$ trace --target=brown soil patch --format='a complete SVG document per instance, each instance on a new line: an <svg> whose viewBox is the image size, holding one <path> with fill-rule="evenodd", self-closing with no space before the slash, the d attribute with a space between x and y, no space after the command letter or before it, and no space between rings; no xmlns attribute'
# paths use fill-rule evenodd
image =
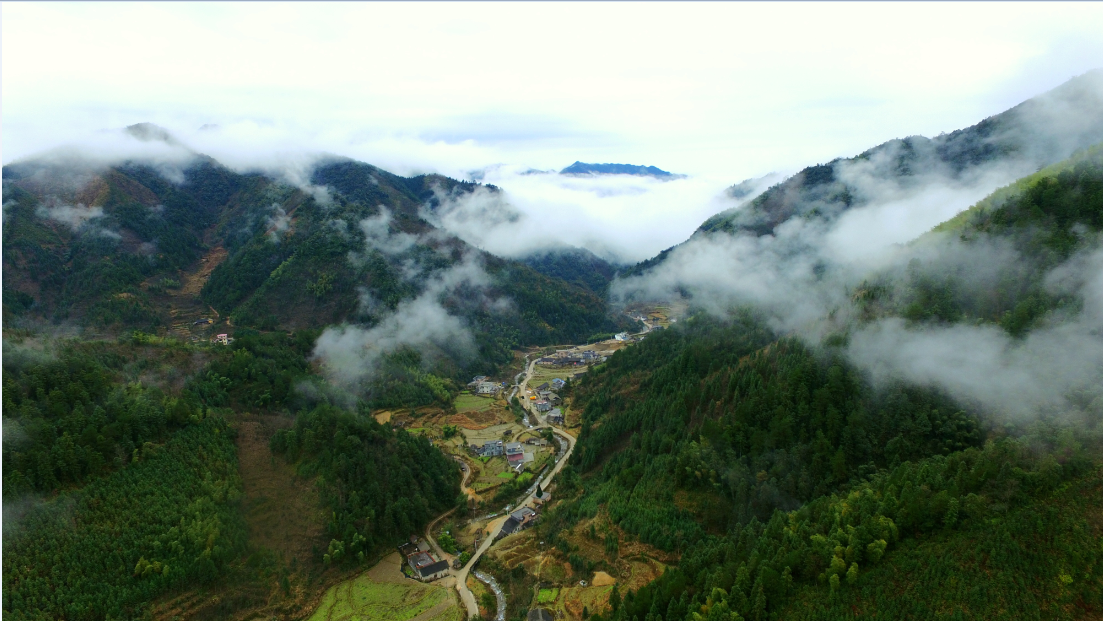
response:
<svg viewBox="0 0 1103 621"><path fill-rule="evenodd" d="M239 469L242 477L244 490L243 512L249 527L250 546L268 548L289 561L295 557L301 562L310 562L313 546L323 545L323 527L325 516L318 493L313 483L298 478L283 459L275 457L270 451L269 442L276 429L290 424L289 420L275 415L244 420L238 424L238 437Z"/></svg>
<svg viewBox="0 0 1103 621"><path fill-rule="evenodd" d="M404 576L401 570L402 562L402 557L398 552L394 552L380 561L368 571L368 576L373 582L380 583L389 583L406 584L409 579Z"/></svg>
<svg viewBox="0 0 1103 621"><path fill-rule="evenodd" d="M394 412L388 411L381 411L383 412L378 412L373 416L379 424L384 424L389 423Z"/></svg>
<svg viewBox="0 0 1103 621"><path fill-rule="evenodd" d="M202 288L206 283L214 269L228 257L228 251L221 246L215 246L201 259L197 270L183 274L182 286L179 294L197 299Z"/></svg>
<svg viewBox="0 0 1103 621"><path fill-rule="evenodd" d="M447 423L466 429L473 430L480 430L485 428L490 425L481 425L473 421L471 418L464 414L456 414L447 418Z"/></svg>
<svg viewBox="0 0 1103 621"><path fill-rule="evenodd" d="M592 581L593 586L606 586L615 584L616 580L606 572L602 571L596 571Z"/></svg>
<svg viewBox="0 0 1103 621"><path fill-rule="evenodd" d="M290 466L269 450L269 440L275 431L290 424L291 420L277 416L259 416L244 414L237 419L237 447L244 494L240 509L246 522L249 549L244 557L232 565L219 583L176 592L153 602L150 617L158 621L185 619L197 620L300 619L312 610L329 587L348 578L347 574L322 568L313 549L324 549L323 527L325 515L313 483L297 477ZM285 593L279 583L280 575L287 575L289 591Z"/></svg>

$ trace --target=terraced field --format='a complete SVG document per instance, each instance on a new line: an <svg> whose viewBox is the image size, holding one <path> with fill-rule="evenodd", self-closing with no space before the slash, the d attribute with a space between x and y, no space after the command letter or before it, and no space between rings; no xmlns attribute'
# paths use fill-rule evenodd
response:
<svg viewBox="0 0 1103 621"><path fill-rule="evenodd" d="M405 580L401 582L376 582L366 573L338 585L325 593L319 606L309 621L458 621L461 615L451 591L442 587Z"/></svg>

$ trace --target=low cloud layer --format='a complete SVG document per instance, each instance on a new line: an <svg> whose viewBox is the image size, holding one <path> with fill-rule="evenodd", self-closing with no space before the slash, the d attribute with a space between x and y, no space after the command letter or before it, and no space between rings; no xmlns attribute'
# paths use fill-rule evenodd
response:
<svg viewBox="0 0 1103 621"><path fill-rule="evenodd" d="M608 260L619 263L636 263L684 240L710 215L736 205L741 202L723 195L732 180L695 177L665 181L649 177L618 175L576 177L547 172L532 172L519 167L499 166L481 172L483 182L500 187L502 192L480 189L473 193L454 196L441 196L441 205L424 217L470 243L499 256L523 257L540 250L566 245L584 248Z"/></svg>
<svg viewBox="0 0 1103 621"><path fill-rule="evenodd" d="M992 291L1003 278L1031 272L1031 259L1020 255L1007 240L983 238L966 244L951 235L927 237L922 243L904 245L1021 174L1015 165L986 169L965 179L950 179L937 172L906 187L884 182L856 168L840 171L868 202L831 220L797 217L784 222L770 235L712 233L697 235L647 273L613 282L610 297L617 304L687 298L695 305L722 316L734 306L748 303L763 311L775 329L818 343L829 332L850 329L849 358L878 382L900 378L917 384L938 386L967 403L977 404L992 412L1020 418L1032 414L1093 408L1103 411L1103 396L1097 393L1103 379L1103 252L1086 252L1048 274L1046 283L1054 291L1082 300L1082 310L1072 316L1055 314L1021 340L992 325L912 326L897 318L861 325L851 298L866 279L879 275L901 280L909 269L923 269L936 279L953 275L963 290Z"/></svg>
<svg viewBox="0 0 1103 621"><path fill-rule="evenodd" d="M848 352L851 360L871 372L875 380L902 379L922 385L938 385L963 401L984 404L989 410L1021 418L1041 412L1064 413L1085 409L1103 413L1103 391L1100 382L1103 377L1103 251L1096 251L1078 258L1050 273L1049 286L1078 296L1084 304L1080 313L1063 321L1056 316L1051 323L1034 330L1021 339L1014 339L999 327L962 325L927 327L908 327L903 320L895 318L878 321L855 332L852 336Z"/></svg>
<svg viewBox="0 0 1103 621"><path fill-rule="evenodd" d="M487 293L491 280L477 255L469 252L458 262L443 270L429 271L412 258L401 256L418 244L431 244L437 241L433 235L420 236L393 230L391 213L380 206L378 213L359 222L358 227L365 237L365 252L379 252L400 264L402 277L419 287L420 293L415 297L401 301L392 312L377 302L367 288L361 289L360 312L379 318L372 326L348 324L327 328L315 343L314 356L321 364L326 377L351 392L362 394L377 375L386 356L407 347L417 350L426 364L444 355L460 362L471 360L477 353L471 326L454 310L469 305L475 305L491 312L503 312L511 307L508 299L490 297ZM355 252L348 259L354 263L362 261L364 256Z"/></svg>

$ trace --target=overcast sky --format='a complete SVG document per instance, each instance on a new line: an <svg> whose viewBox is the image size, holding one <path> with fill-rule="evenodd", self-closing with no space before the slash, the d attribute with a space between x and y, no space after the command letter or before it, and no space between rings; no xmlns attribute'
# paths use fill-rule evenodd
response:
<svg viewBox="0 0 1103 621"><path fill-rule="evenodd" d="M189 143L238 167L322 150L355 157L401 174L434 171L456 176L494 164L557 170L577 160L651 165L696 177L695 204L679 207L680 223L661 223L675 240L715 209L701 184L721 188L746 178L852 155L891 138L919 134L931 136L965 127L1103 63L1103 3L954 3L606 3L157 3L7 3L2 4L2 157L4 164L67 142L86 141L100 131L146 120L165 126ZM197 132L206 123L220 126L215 132Z"/></svg>

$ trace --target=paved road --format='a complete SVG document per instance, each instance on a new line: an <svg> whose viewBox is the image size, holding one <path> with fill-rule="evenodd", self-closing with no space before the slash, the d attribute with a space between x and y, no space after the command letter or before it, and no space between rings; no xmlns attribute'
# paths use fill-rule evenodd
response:
<svg viewBox="0 0 1103 621"><path fill-rule="evenodd" d="M469 617L474 617L478 615L478 605L472 593L466 585L466 579L471 569L478 560L493 544L509 514L507 514L490 523L483 533L490 533L479 547L472 559L460 570L455 572L456 580L456 587L461 599L468 609ZM567 450L544 478L542 486L546 488L567 462L572 454L575 444L575 438L553 427L554 432L564 438L568 444ZM536 494L535 489L515 507L514 511L522 507L532 505Z"/></svg>

